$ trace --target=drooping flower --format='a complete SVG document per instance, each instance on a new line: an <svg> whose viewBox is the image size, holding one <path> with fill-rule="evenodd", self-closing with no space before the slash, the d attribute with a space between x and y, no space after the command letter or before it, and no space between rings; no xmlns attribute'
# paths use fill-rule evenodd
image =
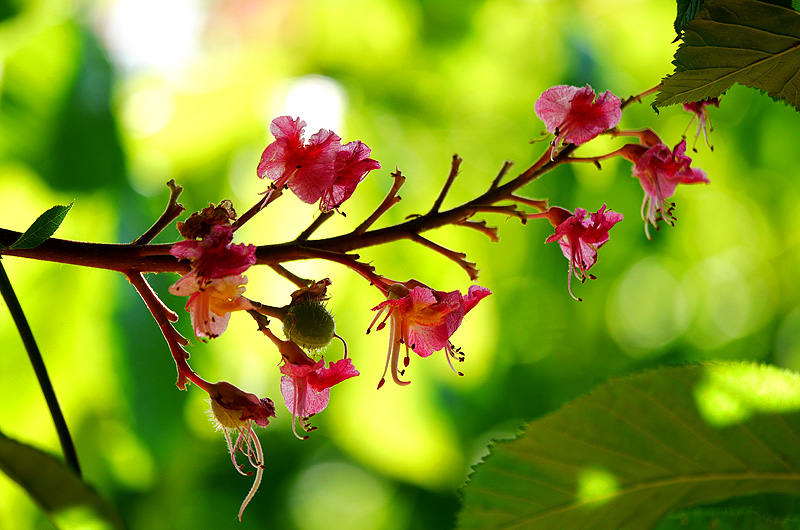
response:
<svg viewBox="0 0 800 530"><path fill-rule="evenodd" d="M660 141L651 145L642 145L628 144L620 150L620 154L634 164L632 172L633 176L639 179L645 193L641 211L645 226L646 235L650 240L649 224L658 229L658 221L663 220L670 225L674 224L675 219L672 214L675 204L666 201L673 195L678 184L691 184L709 181L704 171L690 167L692 159L685 156L686 140L684 139L672 150Z"/></svg>
<svg viewBox="0 0 800 530"><path fill-rule="evenodd" d="M534 108L537 115L545 124L547 131L556 135L552 142L551 159L555 154L556 150L560 144L569 144L580 145L594 138L604 131L618 124L622 117L621 103L618 97L608 91L595 98L595 93L589 85L582 87L559 85L547 89L536 102Z"/></svg>
<svg viewBox="0 0 800 530"><path fill-rule="evenodd" d="M390 323L389 344L386 363L383 375L378 385L379 389L385 382L385 376L391 365L392 380L399 385L408 385L409 381L403 381L398 377L405 372L398 368L401 346L405 343L405 353L404 366L408 366L410 359L409 348L421 357L427 357L439 350L445 350L447 360L453 370L462 375L452 365L451 357L463 362L464 357L460 350L453 347L449 340L461 324L464 316L483 298L491 293L488 289L474 285L470 287L466 296L457 291L448 292L436 291L414 280L404 283L395 283L388 288L387 299L372 309L378 312L367 330L368 334L381 316L386 314L375 329L382 330L388 318Z"/></svg>
<svg viewBox="0 0 800 530"><path fill-rule="evenodd" d="M597 260L597 250L609 240L609 231L615 224L623 219L622 214L606 210L605 204L587 219L588 212L582 208L576 208L574 214L568 210L560 207L552 207L544 212L530 215L529 218L547 218L555 228L555 232L546 239L545 243L558 242L565 257L569 260L568 279L568 290L573 299L580 300L573 293L571 287L571 279L573 275L582 282L587 278L595 278L587 272L593 267Z"/></svg>
<svg viewBox="0 0 800 530"><path fill-rule="evenodd" d="M696 151L695 147L698 139L702 132L706 144L709 149L713 151L713 147L709 143L708 134L712 129L708 107L712 105L719 108L719 98L710 98L701 101L688 103L683 103L683 109L693 114L692 119L687 126L687 131L693 122L697 121L697 127L695 139L693 145L693 150Z"/></svg>
<svg viewBox="0 0 800 530"><path fill-rule="evenodd" d="M247 472L242 471L243 466L236 462L236 453L241 452L246 455L251 466L256 470L254 483L240 508L238 516L241 521L244 510L257 491L263 476L265 462L262 448L253 428L253 424L263 427L268 426L270 417L275 417L274 404L269 398L260 399L254 394L245 392L227 382L201 384L201 388L209 393L210 413L217 429L223 431L233 463L238 473L247 476L252 475L253 471ZM231 436L234 431L237 435L234 443Z"/></svg>
<svg viewBox="0 0 800 530"><path fill-rule="evenodd" d="M256 173L261 178L268 178L275 181L273 185L277 190L288 186L302 202L312 204L319 200L332 186L336 177L335 164L340 148L340 137L331 131L322 129L316 133L306 142L303 136L306 122L286 116L280 116L272 121L270 130L276 140L267 146L262 155Z"/></svg>
<svg viewBox="0 0 800 530"><path fill-rule="evenodd" d="M192 325L196 335L199 339L208 338L215 338L222 334L227 327L231 312L236 311L253 309L252 304L242 295L245 290L244 286L247 282L247 278L242 275L231 275L216 279L205 280L193 274L188 274L169 287L169 292L178 296L189 296L185 308L190 314Z"/></svg>
<svg viewBox="0 0 800 530"><path fill-rule="evenodd" d="M280 368L281 374L281 392L288 410L293 414L292 429L297 438L308 439L307 435L302 437L297 434L296 423L298 419L302 429L307 432L316 430L308 424L309 418L327 407L331 387L345 380L360 375L353 365L351 359L346 357L338 361L330 363L326 369L324 358L314 360L294 342L281 340L266 327L261 330L270 338L280 351L283 362Z"/></svg>
<svg viewBox="0 0 800 530"><path fill-rule="evenodd" d="M358 185L367 175L372 170L381 169L379 162L370 158L371 149L365 144L359 141L355 141L342 145L337 155L335 163L335 178L330 188L325 190L320 201L320 210L325 211L335 210L352 195Z"/></svg>

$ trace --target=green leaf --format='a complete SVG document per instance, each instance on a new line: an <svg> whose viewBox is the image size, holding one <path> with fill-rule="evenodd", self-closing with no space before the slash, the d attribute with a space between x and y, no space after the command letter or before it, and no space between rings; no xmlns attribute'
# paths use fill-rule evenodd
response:
<svg viewBox="0 0 800 530"><path fill-rule="evenodd" d="M666 513L696 505L765 492L800 494L800 375L772 367L738 363L677 367L666 367L630 377L615 379L552 414L529 424L524 435L514 441L494 445L484 463L478 465L463 490L464 504L458 519L458 529L514 529L518 530L579 529L650 530Z"/></svg>
<svg viewBox="0 0 800 530"><path fill-rule="evenodd" d="M0 433L0 470L23 487L56 526L61 529L79 529L87 527L101 529L124 529L125 525L113 507L99 496L94 490L84 483L58 459L39 450L6 437Z"/></svg>
<svg viewBox="0 0 800 530"><path fill-rule="evenodd" d="M13 243L8 248L9 250L20 249L31 249L38 246L52 236L61 224L74 203L74 201L67 205L58 205L51 208L38 217L30 227Z"/></svg>
<svg viewBox="0 0 800 530"><path fill-rule="evenodd" d="M684 27L695 17L702 7L704 0L677 0L677 15L674 24L675 30L679 38Z"/></svg>
<svg viewBox="0 0 800 530"><path fill-rule="evenodd" d="M764 91L774 99L784 101L800 111L800 15L792 9L761 0L706 0L701 11L684 29L683 40L674 57L675 72L662 81L661 89L653 105L659 107L702 100L718 96L736 83Z"/></svg>
<svg viewBox="0 0 800 530"><path fill-rule="evenodd" d="M678 511L665 517L658 525L656 530L680 530L703 529L726 530L795 530L800 527L800 497L774 494L734 499L730 501Z"/></svg>

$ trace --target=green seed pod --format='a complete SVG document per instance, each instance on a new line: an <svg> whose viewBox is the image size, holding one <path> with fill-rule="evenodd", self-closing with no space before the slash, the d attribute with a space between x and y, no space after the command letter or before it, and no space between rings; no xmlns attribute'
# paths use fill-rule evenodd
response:
<svg viewBox="0 0 800 530"><path fill-rule="evenodd" d="M303 349L317 350L323 348L329 344L334 336L335 322L332 315L321 301L309 300L304 300L290 306L286 317L282 321L284 335Z"/></svg>

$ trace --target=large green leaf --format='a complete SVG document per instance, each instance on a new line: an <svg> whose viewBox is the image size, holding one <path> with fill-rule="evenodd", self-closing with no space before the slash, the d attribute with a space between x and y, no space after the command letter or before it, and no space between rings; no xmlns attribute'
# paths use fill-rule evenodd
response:
<svg viewBox="0 0 800 530"><path fill-rule="evenodd" d="M652 528L666 513L686 507L764 492L800 494L800 375L765 366L731 363L663 368L609 382L557 412L529 424L524 435L514 441L494 444L485 462L477 466L463 491L464 503L458 522L458 529L646 530Z"/></svg>
<svg viewBox="0 0 800 530"><path fill-rule="evenodd" d="M775 99L785 101L800 111L800 15L792 9L761 0L706 0L701 11L684 29L684 38L674 57L675 72L662 81L661 89L654 103L657 107L702 100L718 96L736 83L759 89Z"/></svg>
<svg viewBox="0 0 800 530"><path fill-rule="evenodd" d="M51 455L6 437L0 433L0 470L22 486L59 529L121 529L125 527L120 517L112 506L104 500L61 462Z"/></svg>

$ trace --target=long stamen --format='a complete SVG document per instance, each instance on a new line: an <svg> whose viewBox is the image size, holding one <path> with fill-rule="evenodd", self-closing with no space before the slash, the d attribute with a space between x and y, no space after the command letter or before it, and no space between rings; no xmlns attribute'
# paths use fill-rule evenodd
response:
<svg viewBox="0 0 800 530"><path fill-rule="evenodd" d="M249 476L252 472L245 472L241 470L242 466L238 464L235 456L239 442L238 438L236 445L233 444L228 429L223 428L223 433L226 440L231 457L231 460L235 468L241 475L245 476Z"/></svg>
<svg viewBox="0 0 800 530"><path fill-rule="evenodd" d="M392 374L393 381L397 384L403 386L410 384L410 381L402 381L399 379L398 368L400 348L400 344L405 343L405 339L407 336L407 325L405 319L400 319L398 316L392 319L390 332L391 340L397 346L390 350L391 354ZM408 344L406 342L406 352L408 348Z"/></svg>
<svg viewBox="0 0 800 530"><path fill-rule="evenodd" d="M265 467L263 452L258 438L253 431L252 423L250 423L247 434L252 441L256 451L257 461L255 466L256 468L256 474L254 482L248 494L241 505L238 516L240 522L241 522L244 509L245 509L254 496L262 480ZM248 446L250 445L248 440Z"/></svg>

